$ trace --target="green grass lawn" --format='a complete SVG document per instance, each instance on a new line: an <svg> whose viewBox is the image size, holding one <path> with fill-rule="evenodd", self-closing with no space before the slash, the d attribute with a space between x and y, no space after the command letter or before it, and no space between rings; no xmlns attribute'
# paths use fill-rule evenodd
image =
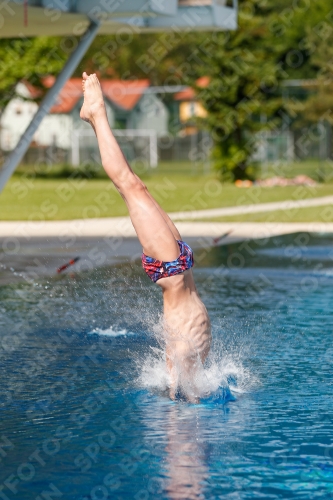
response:
<svg viewBox="0 0 333 500"><path fill-rule="evenodd" d="M68 178L56 174L47 177L24 175L27 171L22 168L13 176L0 196L0 220L66 220L84 218L105 217L126 215L127 211L123 201L109 180L103 177L94 179L78 178L73 174ZM303 187L267 188L253 187L246 189L240 189L229 183L221 184L215 174L197 174L192 165L182 164L163 165L153 172L144 172L142 176L149 190L166 211L187 211L257 203L300 199L330 195L333 191L333 184L319 184L313 188ZM248 217L269 217L271 213L232 217L227 220L243 220ZM309 220L318 220L317 208L307 209Z"/></svg>
<svg viewBox="0 0 333 500"><path fill-rule="evenodd" d="M333 182L333 165L332 161L314 160L315 159L289 163L282 163L284 162L262 164L257 171L257 178L266 178L276 176L283 176L289 178L291 178L301 174L304 174L319 182L325 181L328 182Z"/></svg>
<svg viewBox="0 0 333 500"><path fill-rule="evenodd" d="M206 219L201 219L202 221L219 222L272 222L270 223L279 222L333 222L333 205L324 206L304 208L283 210L280 210L272 212L267 212L241 215Z"/></svg>

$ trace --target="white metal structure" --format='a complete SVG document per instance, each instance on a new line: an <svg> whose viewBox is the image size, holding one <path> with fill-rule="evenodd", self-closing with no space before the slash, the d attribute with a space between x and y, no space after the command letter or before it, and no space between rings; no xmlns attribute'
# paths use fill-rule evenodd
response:
<svg viewBox="0 0 333 500"><path fill-rule="evenodd" d="M81 35L81 39L53 86L43 100L39 108L15 149L5 162L0 172L0 193L27 150L32 138L43 118L50 110L63 86L71 76L97 34L106 34L117 33L120 37L130 37L133 33L160 31L171 31L169 39L165 36L165 43L170 44L181 31L206 30L232 30L237 28L237 0L232 0L232 6L227 6L227 0L3 0L0 4L0 38L17 38L47 35L66 35L73 38Z"/></svg>
<svg viewBox="0 0 333 500"><path fill-rule="evenodd" d="M132 33L162 30L175 31L180 30L188 30L237 29L237 7L236 0L232 0L232 7L227 6L227 0L3 0L0 4L0 36L12 38L21 36L62 35L77 36L83 33L87 28L91 19L99 22L99 34L109 34L119 32L121 37Z"/></svg>
<svg viewBox="0 0 333 500"><path fill-rule="evenodd" d="M151 168L156 168L158 164L158 154L157 135L155 130L133 130L127 129L125 130L113 129L113 134L117 137L132 140L136 138L147 138L148 142L148 146L145 159ZM88 138L95 138L95 134L93 130L87 129L82 129L78 130L74 130L72 134L72 163L75 167L80 165L80 150L82 146L81 139Z"/></svg>

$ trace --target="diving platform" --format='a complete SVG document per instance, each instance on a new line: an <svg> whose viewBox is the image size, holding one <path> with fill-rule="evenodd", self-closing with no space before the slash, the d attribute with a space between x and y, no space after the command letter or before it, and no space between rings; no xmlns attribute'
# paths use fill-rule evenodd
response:
<svg viewBox="0 0 333 500"><path fill-rule="evenodd" d="M87 28L91 20L98 22L99 26L98 34L104 35L116 33L121 29L130 29L134 32L152 32L178 29L193 30L235 30L237 26L237 4L235 0L230 3L226 0L98 0L94 1L88 0L4 0L0 6L0 38L47 36L65 36L82 34Z"/></svg>

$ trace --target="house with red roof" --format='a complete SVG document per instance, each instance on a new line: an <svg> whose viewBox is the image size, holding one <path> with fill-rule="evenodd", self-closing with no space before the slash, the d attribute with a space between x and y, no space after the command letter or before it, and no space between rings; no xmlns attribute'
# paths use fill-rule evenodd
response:
<svg viewBox="0 0 333 500"><path fill-rule="evenodd" d="M105 100L108 117L110 125L113 129L132 130L154 130L158 136L164 136L168 134L169 112L163 101L155 94L149 92L150 82L146 79L140 80L100 80ZM89 125L81 120L79 115L83 100L81 78L72 78L67 81L50 112L43 120L34 137L34 143L43 146L49 146L53 145L65 149L70 149L73 130L90 129ZM40 96L39 91L26 82L20 82L17 88L17 96L7 106L1 118L0 138L2 150L12 150L15 146L38 108L37 103L33 101ZM53 77L49 77L43 82L46 87L52 86L54 81Z"/></svg>
<svg viewBox="0 0 333 500"><path fill-rule="evenodd" d="M207 110L205 109L200 101L200 90L199 92L191 87L187 87L174 95L174 99L178 106L178 110L179 122L182 128L182 135L190 135L198 132L196 121L198 118L207 118ZM210 79L206 76L203 76L196 81L196 86L203 90L208 87Z"/></svg>

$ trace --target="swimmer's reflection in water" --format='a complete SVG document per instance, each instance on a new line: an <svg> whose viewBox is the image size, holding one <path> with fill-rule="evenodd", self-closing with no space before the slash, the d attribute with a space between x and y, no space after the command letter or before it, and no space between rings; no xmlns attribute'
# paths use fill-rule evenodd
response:
<svg viewBox="0 0 333 500"><path fill-rule="evenodd" d="M89 76L83 72L83 82L84 102L79 116L92 126L97 136L103 167L126 203L132 223L143 248L142 264L148 276L161 287L163 295L164 311L164 336L167 364L170 376L169 396L174 399L179 388L185 393L187 400L194 403L199 402L199 395L194 382L198 369L200 369L210 350L211 340L211 328L207 311L197 292L192 272L193 256L192 250L183 241L175 225L151 195L144 184L129 166L116 141L109 126L100 83L95 74Z"/></svg>
<svg viewBox="0 0 333 500"><path fill-rule="evenodd" d="M198 418L195 409L190 407L190 412L182 419L176 406L173 406L168 413L167 418L167 448L166 469L167 477L165 486L170 499L174 500L187 499L189 500L203 498L204 481L208 476L208 471L205 462L205 448L202 438L202 434L199 430Z"/></svg>

